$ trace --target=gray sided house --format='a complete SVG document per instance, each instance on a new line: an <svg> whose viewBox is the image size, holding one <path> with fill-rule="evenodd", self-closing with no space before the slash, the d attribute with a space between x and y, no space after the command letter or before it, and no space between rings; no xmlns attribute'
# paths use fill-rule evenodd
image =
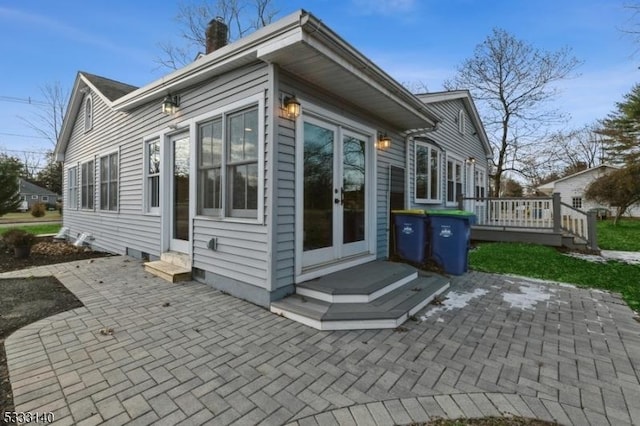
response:
<svg viewBox="0 0 640 426"><path fill-rule="evenodd" d="M39 186L20 178L19 181L19 193L22 201L21 202L20 210L29 210L35 203L41 203L48 207L55 207L59 197L59 195L54 192Z"/></svg>
<svg viewBox="0 0 640 426"><path fill-rule="evenodd" d="M56 152L58 160L64 162L64 223L73 239L83 236L91 245L110 251L183 265L198 280L265 307L295 291L297 284L384 259L388 257L390 209L414 206L447 207L448 161L452 162L455 192L469 193L478 185L486 186L486 157L490 154L482 126L467 92L416 97L308 12L298 11L233 43L208 52L185 67L139 89L83 72L78 73ZM384 148L379 141L390 137L390 146ZM433 193L425 192L425 186L438 188Z"/></svg>

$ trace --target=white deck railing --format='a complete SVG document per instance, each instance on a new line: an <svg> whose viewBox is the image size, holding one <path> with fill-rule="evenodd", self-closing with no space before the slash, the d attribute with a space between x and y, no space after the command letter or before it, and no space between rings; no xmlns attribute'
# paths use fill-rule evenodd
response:
<svg viewBox="0 0 640 426"><path fill-rule="evenodd" d="M585 240L591 249L597 249L596 220L595 215L586 213L562 202L558 193L550 197L522 198L463 198L459 200L459 208L476 213L476 225L480 226L500 228L504 230L515 228L534 230L559 232L564 231Z"/></svg>

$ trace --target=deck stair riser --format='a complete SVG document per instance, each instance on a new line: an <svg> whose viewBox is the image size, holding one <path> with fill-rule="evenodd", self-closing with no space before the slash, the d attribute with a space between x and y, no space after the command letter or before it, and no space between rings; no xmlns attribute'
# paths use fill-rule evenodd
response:
<svg viewBox="0 0 640 426"><path fill-rule="evenodd" d="M296 294L271 304L271 311L280 315L320 330L378 329L385 328L396 328L422 309L435 298L449 288L449 278L423 272L405 264L378 261L337 272L296 286Z"/></svg>
<svg viewBox="0 0 640 426"><path fill-rule="evenodd" d="M192 276L191 264L189 256L181 253L173 252L167 252L161 254L161 260L146 262L144 265L147 272L173 283L191 280Z"/></svg>

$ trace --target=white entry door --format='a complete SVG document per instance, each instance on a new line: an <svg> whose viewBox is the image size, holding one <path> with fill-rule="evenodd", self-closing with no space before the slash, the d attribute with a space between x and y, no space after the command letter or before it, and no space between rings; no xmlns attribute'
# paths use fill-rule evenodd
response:
<svg viewBox="0 0 640 426"><path fill-rule="evenodd" d="M368 252L370 236L369 226L371 213L369 209L370 187L370 173L371 137L312 117L304 117L303 122L303 149L302 180L303 184L302 221L302 269L336 261L348 257Z"/></svg>
<svg viewBox="0 0 640 426"><path fill-rule="evenodd" d="M190 214L189 199L190 177L190 142L188 133L183 133L170 137L170 144L171 169L170 192L170 242L169 246L170 250L185 253L189 253L190 235Z"/></svg>

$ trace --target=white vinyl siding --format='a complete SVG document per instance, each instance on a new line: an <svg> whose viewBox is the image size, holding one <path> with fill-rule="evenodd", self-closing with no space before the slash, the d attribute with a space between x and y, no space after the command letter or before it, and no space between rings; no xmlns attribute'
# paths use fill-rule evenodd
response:
<svg viewBox="0 0 640 426"><path fill-rule="evenodd" d="M440 187L441 151L433 145L423 142L416 142L415 151L415 201L424 203L433 202L440 202Z"/></svg>
<svg viewBox="0 0 640 426"><path fill-rule="evenodd" d="M118 153L113 153L100 158L100 209L103 210L117 211L118 207Z"/></svg>
<svg viewBox="0 0 640 426"><path fill-rule="evenodd" d="M94 161L92 160L87 162L86 162L81 165L81 208L91 210L94 208L95 191L95 168Z"/></svg>

